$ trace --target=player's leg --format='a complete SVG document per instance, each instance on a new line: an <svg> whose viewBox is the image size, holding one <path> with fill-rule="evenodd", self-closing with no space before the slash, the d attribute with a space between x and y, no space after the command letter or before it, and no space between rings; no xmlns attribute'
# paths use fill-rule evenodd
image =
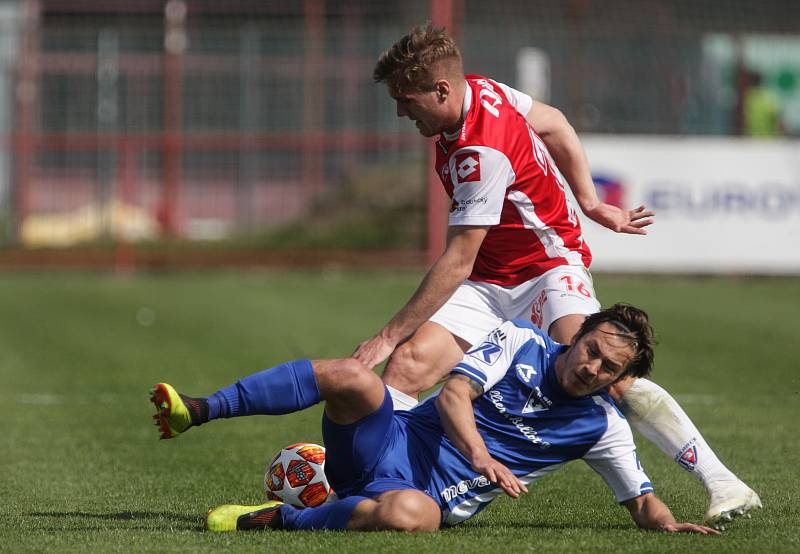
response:
<svg viewBox="0 0 800 554"><path fill-rule="evenodd" d="M505 320L500 317L495 291L498 287L489 284L466 281L457 290L444 306L414 333L410 339L398 346L388 361L382 377L392 393L396 409L409 409L416 404L418 394L432 387L444 377L461 359L465 350L482 339Z"/></svg>
<svg viewBox="0 0 800 554"><path fill-rule="evenodd" d="M705 521L711 525L720 525L738 515L743 515L762 506L757 494L743 482L722 463L689 417L673 397L659 385L647 379L631 379L617 386L613 392L621 409L632 426L684 469L698 478L709 492L710 505L705 515Z"/></svg>
<svg viewBox="0 0 800 554"><path fill-rule="evenodd" d="M285 527L289 529L335 529L334 525L346 525L346 529L371 530L388 529L417 530L428 520L422 517L430 514L432 504L436 514L436 527L440 517L438 506L431 498L413 488L414 484L398 479L402 472L396 470L396 464L402 464L396 455L385 449L399 446L404 451L410 446L394 414L392 398L382 384L383 401L377 410L351 424L335 422L327 410L323 420L322 432L327 451L325 472L332 488L349 503L317 508L313 511L282 508ZM365 485L365 477L377 473L395 476L390 479L370 479ZM388 459L392 469L378 464ZM365 497L376 499L356 501L351 499ZM402 514L403 509L411 510L411 514Z"/></svg>
<svg viewBox="0 0 800 554"><path fill-rule="evenodd" d="M441 510L434 500L423 492L417 490L406 489L385 492L373 500L356 505L346 529L366 531L392 530L413 532L418 531L435 531L440 527L441 519Z"/></svg>
<svg viewBox="0 0 800 554"><path fill-rule="evenodd" d="M280 502L272 502L258 506L248 506L226 505L215 508L208 513L206 520L207 529L218 532L253 530L335 530L380 531L391 530L411 532L420 531L436 531L440 526L441 512L437 504L427 495L417 490L390 490L373 499L361 496L352 496L313 508L299 509Z"/></svg>
<svg viewBox="0 0 800 554"><path fill-rule="evenodd" d="M206 517L206 527L209 531L220 532L264 530L343 530L347 528L356 507L363 503L374 502L366 497L353 496L316 507L302 509L277 501L255 506L239 505L223 505L210 510Z"/></svg>
<svg viewBox="0 0 800 554"><path fill-rule="evenodd" d="M431 498L413 489L413 485L395 478L387 480L372 480L364 484L365 476L373 474L381 460L388 456L396 463L396 459L384 450L391 445L397 445L404 435L399 428L393 412L392 399L376 375L375 377L383 394L382 401L378 409L352 423L336 423L327 410L323 420L323 436L327 450L326 474L331 485L343 498L314 508L300 509L278 502L257 506L224 505L210 511L207 517L207 527L214 531L227 531L256 529L327 530L357 529L364 530L392 529L419 530L436 528L440 517L438 507ZM435 511L435 525L432 515Z"/></svg>
<svg viewBox="0 0 800 554"><path fill-rule="evenodd" d="M256 415L275 415L295 412L316 404L322 400L327 400L326 412L338 423L352 423L377 409L383 401L384 389L380 380L376 375L357 360L349 358L340 360L299 360L282 364L249 376L206 397L196 398L180 395L167 383L159 383L153 389L151 399L156 406L157 412L154 418L162 433L162 438L172 438L190 428L214 419Z"/></svg>
<svg viewBox="0 0 800 554"><path fill-rule="evenodd" d="M326 360L314 361L314 371L320 392L321 399L325 401L325 414L326 418L338 424L349 425L366 417L373 414L380 409L385 400L386 390L379 376L359 361L353 358L337 360Z"/></svg>
<svg viewBox="0 0 800 554"><path fill-rule="evenodd" d="M322 427L323 436L326 447L326 475L331 485L342 498L314 508L299 509L287 504L276 502L258 506L223 505L209 512L206 521L207 529L214 531L225 531L271 529L304 530L345 530L356 507L364 503L370 506L373 501L359 494L361 482L376 466L396 428L394 420L391 398L378 377L371 372L380 389L382 401L377 409L355 421L347 421L346 414L334 410L330 413L327 405ZM326 376L333 379L335 373L331 372ZM323 382L325 377L323 368Z"/></svg>
<svg viewBox="0 0 800 554"><path fill-rule="evenodd" d="M417 395L432 387L444 376L448 370L458 364L469 345L461 339L455 336L439 324L428 321L418 328L411 338L397 347L389 359L384 370L382 379L392 392L396 404L400 401L406 404L403 408L409 408L416 404ZM402 395L396 394L398 390Z"/></svg>
<svg viewBox="0 0 800 554"><path fill-rule="evenodd" d="M759 496L732 473L719 459L682 408L668 392L652 381L645 379L627 378L613 385L609 390L632 426L680 466L700 479L710 495L710 506L705 516L706 522L716 524L761 506ZM583 279L579 273L563 275L556 275L550 281L541 312L543 324L551 337L558 342L569 344L585 318L591 312L580 307L581 298L594 297L590 279ZM564 313L575 310L581 313ZM586 296L582 291L591 293Z"/></svg>

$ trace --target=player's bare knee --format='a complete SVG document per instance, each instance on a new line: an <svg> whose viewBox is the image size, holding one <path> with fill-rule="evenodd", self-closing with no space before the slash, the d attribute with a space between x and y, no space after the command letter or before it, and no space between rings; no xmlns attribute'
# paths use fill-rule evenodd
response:
<svg viewBox="0 0 800 554"><path fill-rule="evenodd" d="M335 360L333 368L326 373L324 381L318 379L321 398L326 401L325 411L328 418L332 421L339 424L350 424L372 413L380 407L385 398L385 389L379 377L361 362L352 358Z"/></svg>
<svg viewBox="0 0 800 554"><path fill-rule="evenodd" d="M378 377L360 361L353 358L314 362L315 372L320 388L338 394L351 394L365 390L379 382Z"/></svg>
<svg viewBox="0 0 800 554"><path fill-rule="evenodd" d="M378 503L374 513L374 521L378 529L412 532L421 531L432 531L438 529L440 520L440 512L433 502L422 493L418 491L399 491L392 495L390 499Z"/></svg>
<svg viewBox="0 0 800 554"><path fill-rule="evenodd" d="M417 349L413 341L407 341L396 348L392 354L387 364L387 368L397 369L407 373L415 373L420 371L422 366L420 357Z"/></svg>
<svg viewBox="0 0 800 554"><path fill-rule="evenodd" d="M397 348L390 358L384 372L384 381L393 386L405 392L417 393L432 387L438 380L438 376L431 377L434 372L430 361L425 359L419 348L412 341L408 341Z"/></svg>
<svg viewBox="0 0 800 554"><path fill-rule="evenodd" d="M337 372L331 376L337 381L340 388L343 392L354 393L365 390L374 385L378 381L378 377L365 365L359 360L352 358L341 359Z"/></svg>

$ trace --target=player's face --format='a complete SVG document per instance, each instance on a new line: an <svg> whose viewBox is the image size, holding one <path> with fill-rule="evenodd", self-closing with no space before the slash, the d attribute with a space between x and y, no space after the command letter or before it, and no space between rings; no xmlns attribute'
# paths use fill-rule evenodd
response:
<svg viewBox="0 0 800 554"><path fill-rule="evenodd" d="M557 362L557 374L560 385L571 396L586 396L606 387L616 381L624 372L635 354L634 348L630 342L618 336L619 331L613 324L605 322L582 337L563 354Z"/></svg>
<svg viewBox="0 0 800 554"><path fill-rule="evenodd" d="M417 130L425 137L433 137L447 130L453 126L453 122L448 121L449 110L439 93L435 91L425 92L397 93L389 91L396 104L397 117L407 117L416 123Z"/></svg>

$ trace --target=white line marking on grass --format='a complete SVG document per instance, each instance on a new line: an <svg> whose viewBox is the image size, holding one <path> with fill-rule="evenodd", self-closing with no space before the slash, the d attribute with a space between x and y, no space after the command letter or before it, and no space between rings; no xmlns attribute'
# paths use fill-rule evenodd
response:
<svg viewBox="0 0 800 554"><path fill-rule="evenodd" d="M62 404L64 401L64 397L60 395L41 393L34 394L30 393L21 393L18 398L18 402L22 404L43 405L53 405Z"/></svg>
<svg viewBox="0 0 800 554"><path fill-rule="evenodd" d="M110 394L88 395L72 394L68 395L47 393L22 393L13 396L18 404L35 405L60 405L68 403L75 405L104 404L111 404L115 402L114 395Z"/></svg>

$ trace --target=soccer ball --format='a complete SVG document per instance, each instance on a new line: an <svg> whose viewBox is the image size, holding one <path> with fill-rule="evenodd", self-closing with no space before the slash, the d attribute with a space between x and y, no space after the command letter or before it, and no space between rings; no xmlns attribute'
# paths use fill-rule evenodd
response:
<svg viewBox="0 0 800 554"><path fill-rule="evenodd" d="M264 485L267 498L271 500L278 500L301 508L319 506L327 500L332 492L324 472L325 458L325 448L317 444L305 443L297 443L284 448L277 453L267 467L264 479Z"/></svg>

